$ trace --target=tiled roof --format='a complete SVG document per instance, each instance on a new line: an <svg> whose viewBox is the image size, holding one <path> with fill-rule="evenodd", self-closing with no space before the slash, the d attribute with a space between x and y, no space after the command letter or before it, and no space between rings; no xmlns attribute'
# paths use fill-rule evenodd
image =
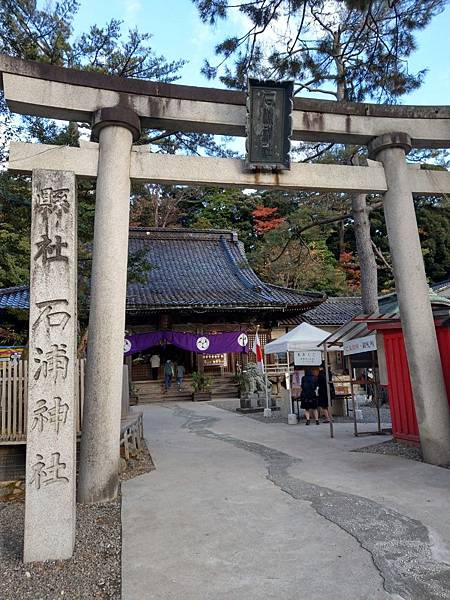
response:
<svg viewBox="0 0 450 600"><path fill-rule="evenodd" d="M248 264L242 244L238 239L236 233L225 230L202 230L142 228L131 228L130 233L129 251L131 255L137 251L144 251L151 266L146 284L133 283L128 286L127 303L127 310L164 310L174 308L197 308L217 310L238 309L302 310L315 305L322 300L323 296L313 292L300 292L262 282Z"/></svg>
<svg viewBox="0 0 450 600"><path fill-rule="evenodd" d="M282 320L279 324L283 326L294 326L304 322L317 326L327 326L342 325L346 323L354 317L362 313L362 301L360 297L329 297L322 303L314 308L307 311L293 318Z"/></svg>
<svg viewBox="0 0 450 600"><path fill-rule="evenodd" d="M12 287L0 289L0 309L10 308L17 309L29 309L29 290L28 286L16 286Z"/></svg>
<svg viewBox="0 0 450 600"><path fill-rule="evenodd" d="M434 284L430 287L437 293L439 293L446 290L450 288L450 279L448 279Z"/></svg>
<svg viewBox="0 0 450 600"><path fill-rule="evenodd" d="M225 230L192 230L182 229L130 228L129 260L133 260L133 254L143 250L151 266L146 283L132 283L127 288L127 311L133 312L175 309L230 310L241 308L246 310L259 309L294 311L299 312L314 306L324 298L319 292L300 292L262 282L248 264L243 247L236 234ZM0 308L29 308L29 286L0 289Z"/></svg>
<svg viewBox="0 0 450 600"><path fill-rule="evenodd" d="M304 315L305 322L315 325L340 325L345 323L362 312L362 299L359 297L329 297L326 301L313 309L308 311Z"/></svg>

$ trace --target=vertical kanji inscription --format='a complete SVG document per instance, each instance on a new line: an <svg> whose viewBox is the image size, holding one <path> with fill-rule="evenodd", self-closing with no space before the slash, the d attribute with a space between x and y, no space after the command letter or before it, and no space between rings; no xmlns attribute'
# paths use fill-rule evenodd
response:
<svg viewBox="0 0 450 600"><path fill-rule="evenodd" d="M75 526L75 465L76 417L76 267L77 263L76 250L77 241L76 228L76 195L75 176L72 172L43 170L35 170L33 174L31 245L28 413L24 558L26 562L69 558L73 551ZM54 522L58 523L58 533L56 536Z"/></svg>

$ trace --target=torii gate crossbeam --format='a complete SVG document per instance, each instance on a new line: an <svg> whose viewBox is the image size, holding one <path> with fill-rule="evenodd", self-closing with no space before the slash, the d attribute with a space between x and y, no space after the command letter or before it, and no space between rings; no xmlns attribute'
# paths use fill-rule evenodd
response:
<svg viewBox="0 0 450 600"><path fill-rule="evenodd" d="M101 107L124 106L137 113L143 127L236 136L245 136L246 111L246 97L243 92L127 79L20 60L0 55L0 70L3 80L3 88L11 110L18 113L59 119L91 122L92 114ZM296 98L294 102L292 140L366 145L373 138L386 133L400 131L410 135L412 147L431 148L450 147L450 106L395 106L358 103L339 103L331 101Z"/></svg>
<svg viewBox="0 0 450 600"><path fill-rule="evenodd" d="M225 187L265 189L275 188L294 191L352 192L361 193L384 193L388 190L384 170L378 161L368 161L368 167L327 164L293 163L290 170L279 173L256 173L245 170L245 161L237 159L175 155L166 155L151 153L148 146L132 146L130 169L130 177L132 181L143 183L156 183L172 185L216 186ZM92 179L97 177L99 147L97 143L80 141L80 148L16 142L11 142L9 168L10 172L30 175L33 169L46 168L51 160L54 169L73 171L81 179ZM408 174L411 190L414 194L429 195L450 194L450 173L446 171L421 170L418 165L408 165Z"/></svg>

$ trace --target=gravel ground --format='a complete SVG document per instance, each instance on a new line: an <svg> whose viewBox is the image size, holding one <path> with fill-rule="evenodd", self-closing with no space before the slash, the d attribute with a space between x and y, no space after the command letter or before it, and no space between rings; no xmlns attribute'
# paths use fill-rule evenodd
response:
<svg viewBox="0 0 450 600"><path fill-rule="evenodd" d="M359 452L370 453L399 456L420 462L423 462L423 457L421 449L418 447L400 443L394 440L389 440L381 443L353 450L353 452ZM450 466L445 466L441 467L450 469Z"/></svg>
<svg viewBox="0 0 450 600"><path fill-rule="evenodd" d="M126 481L133 478L143 474L151 471L155 469L155 467L148 449L144 440L142 451L136 456L129 459L126 470L121 474L121 481Z"/></svg>
<svg viewBox="0 0 450 600"><path fill-rule="evenodd" d="M49 561L24 565L22 559L24 516L24 502L0 502L0 600L121 600L121 502L120 498L113 502L102 504L87 505L77 504L77 521L75 551L72 558L65 561ZM121 480L130 479L155 468L146 445L143 451L128 462L127 468L121 476Z"/></svg>
<svg viewBox="0 0 450 600"><path fill-rule="evenodd" d="M5 600L62 600L121 600L121 534L120 499L110 503L90 505L77 505L77 525L75 549L72 559L64 561L48 561L41 563L22 564L24 503L0 503L0 536L2 543L0 558L0 599Z"/></svg>
<svg viewBox="0 0 450 600"><path fill-rule="evenodd" d="M360 408L362 412L363 416L362 421L357 422L370 423L377 423L377 412L374 407L361 405ZM388 406L381 406L380 409L380 417L382 423L390 423L391 421L390 410ZM353 420L352 416L345 420ZM341 419L344 420L344 418Z"/></svg>
<svg viewBox="0 0 450 600"><path fill-rule="evenodd" d="M378 454L401 456L416 461L423 462L422 452L420 448L400 443L394 440L389 440L384 442L353 450L355 452L373 453Z"/></svg>

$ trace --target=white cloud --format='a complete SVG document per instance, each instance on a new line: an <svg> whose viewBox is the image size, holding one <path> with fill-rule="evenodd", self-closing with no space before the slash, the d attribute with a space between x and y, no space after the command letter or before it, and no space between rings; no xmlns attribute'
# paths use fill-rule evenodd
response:
<svg viewBox="0 0 450 600"><path fill-rule="evenodd" d="M212 47L215 38L214 31L212 28L200 22L196 26L194 31L192 35L192 41L193 45L197 50L201 49L202 50L206 49L208 50Z"/></svg>
<svg viewBox="0 0 450 600"><path fill-rule="evenodd" d="M294 41L301 18L300 12L294 17L289 18L288 11L283 14L280 14L277 19L272 21L270 25L259 38L265 48L266 52L270 52L272 47L281 43L279 42ZM342 18L343 4L335 0L327 0L324 4L319 16L326 26L333 28L337 27ZM230 11L229 16L236 29L236 35L241 35L251 29L252 24L249 18L236 9ZM307 13L303 29L308 38L317 38L324 37L326 33L320 24L311 15Z"/></svg>
<svg viewBox="0 0 450 600"><path fill-rule="evenodd" d="M127 25L131 26L135 26L139 24L139 14L142 8L142 4L140 0L123 0L122 3L124 11L124 20Z"/></svg>

